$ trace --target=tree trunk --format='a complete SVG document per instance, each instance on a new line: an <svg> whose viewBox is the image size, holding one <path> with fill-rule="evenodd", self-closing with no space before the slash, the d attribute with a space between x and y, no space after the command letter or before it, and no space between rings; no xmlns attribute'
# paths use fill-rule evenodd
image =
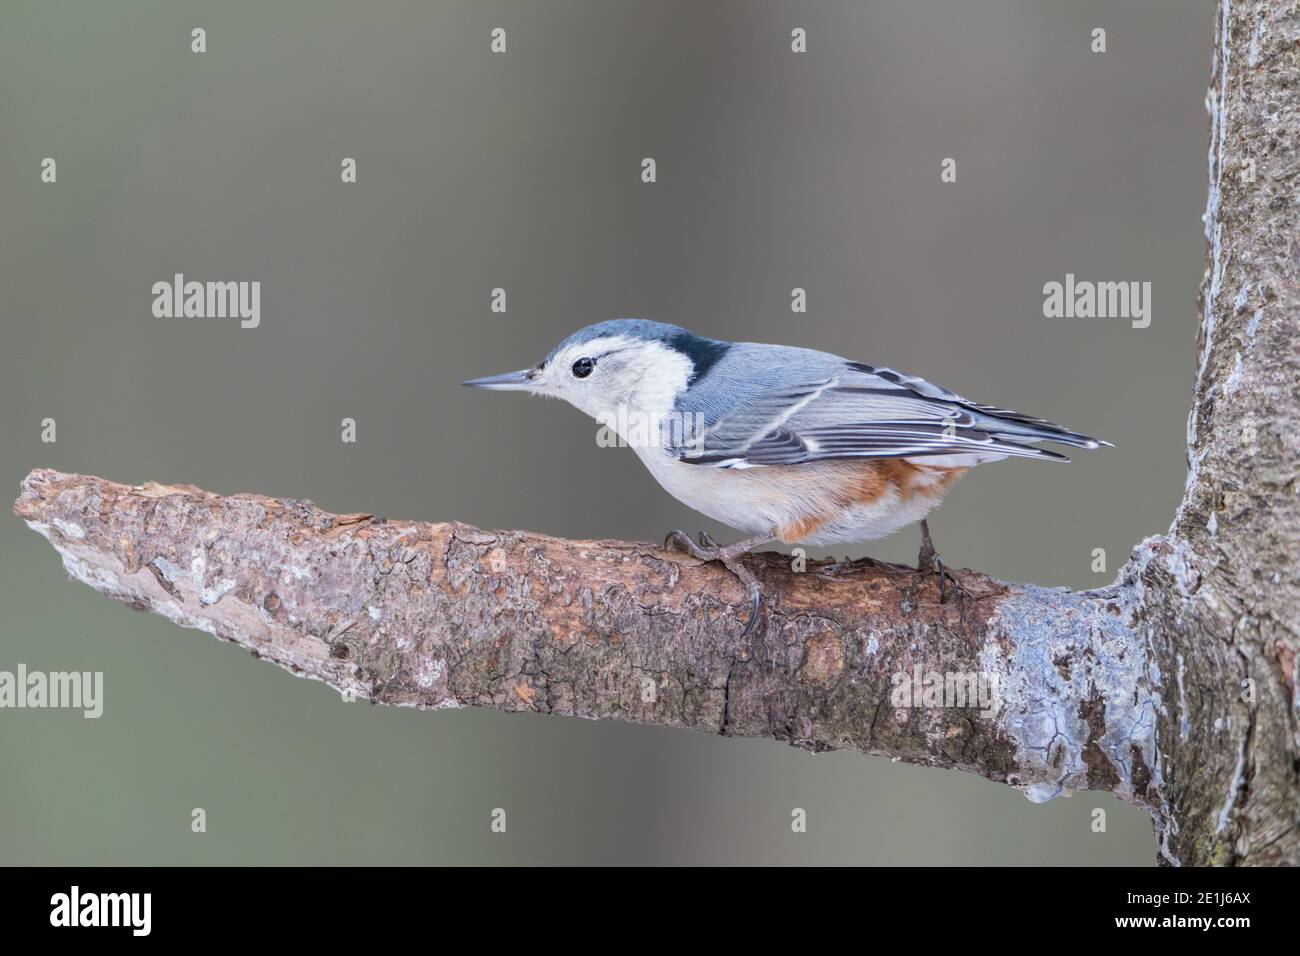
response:
<svg viewBox="0 0 1300 956"><path fill-rule="evenodd" d="M28 475L14 511L56 546L70 575L113 597L249 647L255 655L375 702L435 709L468 705L645 722L739 736L766 736L811 749L851 748L923 764L967 770L1019 788L1038 801L1076 789L1108 790L1153 814L1161 863L1174 864L1300 864L1300 738L1297 690L1300 388L1297 183L1300 12L1280 0L1232 6L1221 0L1210 92L1209 198L1205 217L1209 265L1203 285L1196 392L1189 420L1187 491L1167 534L1142 540L1112 586L1079 593L997 582L975 572L960 571L943 604L935 577L867 560L836 573L771 554L749 558L768 596L758 628L742 640L746 595L729 571L642 543L568 541L529 534L326 514L308 502L210 494L189 486L126 485L40 469Z"/></svg>

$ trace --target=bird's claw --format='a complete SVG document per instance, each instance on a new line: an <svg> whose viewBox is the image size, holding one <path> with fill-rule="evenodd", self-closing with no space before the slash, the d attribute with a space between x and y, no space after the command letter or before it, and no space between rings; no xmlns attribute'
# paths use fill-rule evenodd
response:
<svg viewBox="0 0 1300 956"><path fill-rule="evenodd" d="M739 560L744 552L721 546L706 532L699 532L699 545L684 531L674 530L667 535L664 542L664 550L679 550L701 561L719 561L745 586L751 601L751 612L740 635L742 639L749 636L761 615L762 591L757 579Z"/></svg>
<svg viewBox="0 0 1300 956"><path fill-rule="evenodd" d="M940 556L936 553L932 553L928 558L923 557L918 560L917 574L931 573L937 576L939 591L939 604L946 604L946 583L951 580L959 596L965 596L968 592L957 577L947 570Z"/></svg>
<svg viewBox="0 0 1300 956"><path fill-rule="evenodd" d="M686 532L679 530L673 530L667 535L664 542L664 551L676 550L681 551L701 560L714 560L713 556L695 542Z"/></svg>
<svg viewBox="0 0 1300 956"><path fill-rule="evenodd" d="M751 602L751 612L740 635L742 640L748 637L753 630L761 614L762 600L762 592L757 580L752 573L737 560L723 560L724 566L744 584L749 594Z"/></svg>
<svg viewBox="0 0 1300 956"><path fill-rule="evenodd" d="M942 604L946 602L946 584L947 574L940 556L937 553L932 556L932 565L931 570L938 575L939 591L939 603Z"/></svg>

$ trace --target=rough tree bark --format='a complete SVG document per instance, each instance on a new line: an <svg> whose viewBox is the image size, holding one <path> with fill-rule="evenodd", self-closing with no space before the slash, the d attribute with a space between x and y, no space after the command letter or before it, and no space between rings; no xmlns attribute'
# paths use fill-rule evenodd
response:
<svg viewBox="0 0 1300 956"><path fill-rule="evenodd" d="M249 647L255 655L375 702L437 709L470 705L645 722L732 735L772 737L813 749L845 748L979 773L1043 799L1075 789L1108 790L1152 813L1161 862L1175 864L1300 864L1300 740L1297 691L1300 509L1297 455L1300 368L1294 333L1300 306L1297 206L1300 15L1294 2L1222 2L1217 21L1210 105L1208 245L1195 399L1189 420L1187 493L1167 533L1140 542L1113 585L1081 593L996 582L973 571L957 572L963 594L941 605L934 578L867 561L831 577L815 565L798 574L776 554L750 559L771 598L756 634L741 641L746 596L729 572L645 543L568 541L521 533L326 514L308 502L210 494L190 486L126 485L38 469L26 478L14 511L55 545L71 575L114 598ZM901 706L894 677L980 674L999 691L995 707Z"/></svg>

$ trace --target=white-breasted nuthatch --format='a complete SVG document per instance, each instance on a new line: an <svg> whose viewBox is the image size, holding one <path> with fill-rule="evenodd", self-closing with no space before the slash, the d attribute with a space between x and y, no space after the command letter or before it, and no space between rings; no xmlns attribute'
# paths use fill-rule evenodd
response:
<svg viewBox="0 0 1300 956"><path fill-rule="evenodd" d="M743 554L774 539L818 545L866 541L887 536L907 524L919 521L922 532L921 566L938 570L941 602L945 572L933 548L925 518L957 480L974 465L1010 457L1068 460L1031 443L1046 441L1091 449L1107 443L1014 411L976 403L917 377L804 348L713 340L670 324L621 318L595 324L570 335L534 368L466 381L465 385L496 390L521 390L563 399L613 429L638 455L657 481L681 503L750 536L723 548L702 534L700 546L679 530L669 535L664 547L676 546L702 560L720 560L746 585L754 606L744 632L752 628L761 607L761 591L754 575L739 562Z"/></svg>

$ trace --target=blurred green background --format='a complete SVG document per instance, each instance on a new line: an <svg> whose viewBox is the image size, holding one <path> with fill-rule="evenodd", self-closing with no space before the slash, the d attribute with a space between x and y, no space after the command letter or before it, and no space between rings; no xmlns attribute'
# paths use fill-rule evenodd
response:
<svg viewBox="0 0 1300 956"><path fill-rule="evenodd" d="M1182 488L1203 240L1211 2L569 2L3 2L0 11L0 280L4 293L0 402L4 488L35 466L313 500L326 509L589 537L661 538L672 527L720 529L662 493L628 450L597 448L595 424L559 404L460 389L461 378L531 365L568 331L613 316L653 317L713 336L808 345L921 374L975 399L1039 414L1117 443L1065 466L1009 460L968 476L930 522L947 563L1056 587L1107 582L1138 538L1166 528ZM120 606L65 578L53 549L12 516L0 525L0 669L104 671L105 716L87 721L76 711L0 710L0 863L302 863L1153 863L1155 846L1145 814L1095 793L1033 806L1020 793L973 777L843 753L813 756L781 745L638 726L481 711L423 713L351 703L211 638ZM1153 283L1153 324L1043 318L1043 286L1066 276ZM179 271L196 280L260 280L262 322L153 318L151 286ZM918 543L911 530L851 553L911 561ZM791 315L793 287L808 289L808 314ZM508 313L489 312L492 288L508 290ZM808 833L790 833L791 808L808 811ZM507 53L489 52L491 28L507 29ZM341 418L357 419L358 443L340 442ZM358 182L340 183L342 157L357 159ZM489 832L494 807L508 810L508 833ZM957 183L939 182L943 158L957 159ZM1107 833L1091 832L1092 807L1108 810ZM645 156L657 159L658 183L640 183ZM57 159L57 184L40 182L43 158ZM793 28L807 30L808 53L790 52ZM1107 30L1107 52L1090 53L1092 28ZM207 833L190 832L192 808L206 809ZM207 52L190 52L192 28L207 30ZM41 443L43 418L57 420L57 443ZM1092 549L1106 549L1108 572L1092 573Z"/></svg>

